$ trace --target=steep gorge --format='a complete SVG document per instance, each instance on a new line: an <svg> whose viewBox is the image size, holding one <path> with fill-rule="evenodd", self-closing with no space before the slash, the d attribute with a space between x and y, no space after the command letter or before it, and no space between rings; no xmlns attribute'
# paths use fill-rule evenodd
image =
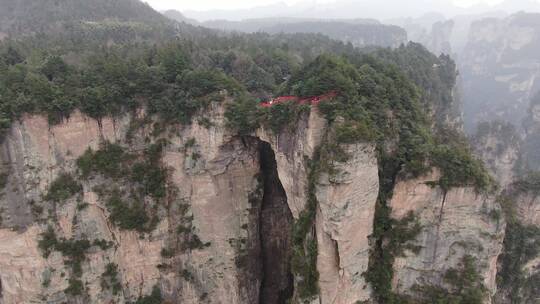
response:
<svg viewBox="0 0 540 304"><path fill-rule="evenodd" d="M279 179L275 155L269 143L261 142L259 144L261 171L263 186L263 195L260 219L260 239L262 251L260 261L262 261L262 282L259 303L263 304L284 303L293 296L293 277L290 270L292 242L291 235L293 220L292 214L287 205L287 196Z"/></svg>
<svg viewBox="0 0 540 304"><path fill-rule="evenodd" d="M306 188L309 169L305 165L305 157L311 157L321 139L327 124L315 108L298 122L296 130L275 136L262 129L258 130L258 138L241 138L227 134L222 127L223 107L216 105L206 114L216 124L208 129L196 123L176 130L180 136L172 136L163 152L162 164L170 169L170 182L177 187L176 199L171 196L168 209L169 217L161 217L156 229L139 237L137 232L122 230L112 225L107 205L94 191L102 177L83 183L83 193L57 206L55 230L58 237L97 240L103 239L114 244L112 248L101 250L95 246L90 248L82 262L83 299L89 303L99 303L110 300L127 301L149 294L154 286L160 286L164 299L181 299L183 303L223 303L280 303L292 296L298 279L291 276L290 268L291 248L291 228L306 200ZM353 144L345 148L352 157L343 163L336 163L338 175L322 174L316 182L317 212L314 227L318 250L317 257L321 303L351 303L372 299L371 291L363 276L368 264L371 235L379 186L377 158L372 144ZM125 144L125 134L133 118L126 117L115 121L106 119L99 123L80 114L75 114L65 123L51 128L43 127L46 121L39 117L28 117L14 127L4 144L5 160L11 159L10 184L17 175L34 191L22 191L27 200L35 199L34 207L45 204L40 197L61 172L74 170L74 161L90 146L97 151L104 140ZM45 220L34 221L32 211L21 214L7 194L2 201L3 219L0 240L0 257L3 303L16 303L46 300L50 303L70 302L74 299L63 292L69 287L70 267L60 252L54 252L45 259L37 244L48 227ZM472 193L457 200L459 213L453 218L445 210L444 232L455 236L455 241L479 237L474 227L480 223L494 225L488 217L482 217L485 202L467 189L456 189L457 193ZM438 190L422 185L422 191L403 188L397 184L392 205L396 218L410 209L419 215L427 230L437 219L421 215L439 200ZM396 292L418 280L413 270L423 257L409 253L396 261ZM118 265L117 279L121 286L122 293L105 292L100 286L106 266L111 263ZM489 239L480 246L467 247L469 253L497 254L500 241ZM444 242L437 245L438 261L446 261L456 255L454 242ZM188 243L177 234L180 226L191 231ZM494 267L490 262L485 271L486 283L491 282ZM456 226L456 219L468 216L471 226ZM433 254L433 246L429 241L421 252ZM151 128L144 127L137 131L140 135L149 134ZM125 146L134 149L140 144L136 140ZM442 275L444 269L432 269L434 274ZM165 214L166 208L158 206L158 214ZM89 203L86 208L78 207L81 202ZM16 191L13 187L7 186L5 192ZM202 244L193 243L195 234ZM420 200L424 205L406 203ZM470 216L478 213L478 221ZM197 138L193 145L190 138Z"/></svg>

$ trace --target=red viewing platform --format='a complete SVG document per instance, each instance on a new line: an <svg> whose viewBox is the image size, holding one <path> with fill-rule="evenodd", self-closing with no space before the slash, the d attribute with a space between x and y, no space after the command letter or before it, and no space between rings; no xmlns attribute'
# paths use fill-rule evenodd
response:
<svg viewBox="0 0 540 304"><path fill-rule="evenodd" d="M330 92L322 95L303 98L296 96L280 96L272 99L266 102L259 104L263 107L270 107L276 104L288 102L296 102L300 104L304 104L315 105L323 101L329 100L337 96L337 92Z"/></svg>

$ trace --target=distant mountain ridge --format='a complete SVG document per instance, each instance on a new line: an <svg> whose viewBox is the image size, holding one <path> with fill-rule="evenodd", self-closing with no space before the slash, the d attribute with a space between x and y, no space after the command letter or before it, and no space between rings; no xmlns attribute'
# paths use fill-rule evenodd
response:
<svg viewBox="0 0 540 304"><path fill-rule="evenodd" d="M189 10L183 12L185 16L202 21L219 19L234 20L241 20L250 18L287 17L310 18L314 16L321 16L321 18L374 18L382 20L406 17L418 17L431 12L441 12L447 17L465 14L481 14L492 11L505 11L510 14L521 10L530 11L540 11L540 3L536 0L508 0L496 5L479 4L466 8L455 5L453 0L440 0L436 1L426 0L386 0L382 1L378 0L353 1L349 0L339 0L331 3L302 2L292 5L287 5L283 3L255 7L247 9L228 10L224 9L218 10L199 11Z"/></svg>
<svg viewBox="0 0 540 304"><path fill-rule="evenodd" d="M183 22L194 25L198 25L200 24L197 20L189 18L188 18L180 12L176 10L168 10L161 12L162 14L170 19L180 22Z"/></svg>
<svg viewBox="0 0 540 304"><path fill-rule="evenodd" d="M379 24L372 24L360 23L356 24L347 22L329 21L325 22L317 21L306 21L290 24L277 24L260 30L273 34L276 33L319 33L345 42L349 42L358 47L369 46L396 47L407 42L407 34L405 30L399 27Z"/></svg>
<svg viewBox="0 0 540 304"><path fill-rule="evenodd" d="M169 22L169 20L154 10L147 4L137 0L118 0L114 1L104 0L95 0L91 1L83 0L65 0L61 1L53 0L20 0L16 1L10 0L0 0L0 32L0 36L33 33L43 31L48 31L62 26L69 22L94 21L100 21L109 20L125 22L138 22L146 24L161 24Z"/></svg>
<svg viewBox="0 0 540 304"><path fill-rule="evenodd" d="M357 47L371 46L392 47L398 47L399 45L407 42L407 34L405 30L397 26L391 25L385 25L374 19L327 19L305 18L271 18L249 19L240 21L220 20L213 20L201 22L186 17L180 12L173 10L169 10L162 13L173 20L220 30L242 32L246 33L265 32L271 34L288 33L309 33L322 34L331 38L352 44Z"/></svg>
<svg viewBox="0 0 540 304"><path fill-rule="evenodd" d="M489 120L495 117L509 121L518 126L527 114L530 98L540 91L540 59L538 55L540 51L540 13L518 13L505 18L486 18L473 23L470 30L468 42L460 57L460 62L464 83L464 91L469 100L465 104L465 118L469 125L476 121Z"/></svg>
<svg viewBox="0 0 540 304"><path fill-rule="evenodd" d="M530 100L540 89L540 60L538 56L540 49L540 13L528 12L520 12L508 15L501 12L479 15L462 15L446 20L443 15L424 23L426 18L397 20L393 22L405 28L411 40L422 44L435 54L450 54L457 62L461 77L465 127L468 133L474 133L479 122L498 120L510 122L519 130L523 120L527 115Z"/></svg>
<svg viewBox="0 0 540 304"><path fill-rule="evenodd" d="M252 32L263 31L281 25L292 25L306 23L316 23L324 25L324 24L339 23L350 25L382 25L378 20L372 19L332 19L306 18L285 17L281 18L269 18L247 19L239 21L234 21L219 19L206 21L201 23L205 26L225 30L229 30L246 32L250 33Z"/></svg>

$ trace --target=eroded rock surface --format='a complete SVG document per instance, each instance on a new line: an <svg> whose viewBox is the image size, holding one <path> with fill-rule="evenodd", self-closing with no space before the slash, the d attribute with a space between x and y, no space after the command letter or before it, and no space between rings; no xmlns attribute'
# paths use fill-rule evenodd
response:
<svg viewBox="0 0 540 304"><path fill-rule="evenodd" d="M515 129L511 124L497 121L485 122L480 124L476 135L473 139L474 146L476 154L479 158L483 160L484 164L491 174L497 181L502 190L513 182L519 170L518 167L521 155L521 148L523 144L522 140Z"/></svg>
<svg viewBox="0 0 540 304"><path fill-rule="evenodd" d="M540 36L540 28L537 21L540 15L521 12L502 19L496 18L486 18L472 23L469 33L467 43L460 57L460 69L463 76L464 104L465 122L468 129L474 132L476 123L483 121L489 121L495 118L508 121L518 126L526 115L530 99L540 88L540 63L536 54L539 48Z"/></svg>
<svg viewBox="0 0 540 304"><path fill-rule="evenodd" d="M49 126L43 117L27 116L14 126L2 145L3 169L8 176L1 200L0 259L1 302L7 304L48 302L125 303L150 294L156 285L161 291L164 299L184 303L282 303L294 295L294 279L290 268L293 225L306 206L309 170L308 163L327 134L327 123L316 108L299 120L295 129L275 134L261 127L254 136L238 137L226 130L223 105L213 104L205 114L213 123L208 127L195 122L189 126L169 125L156 137L152 122L134 127L147 116L143 110L115 119L93 120L78 113L58 126ZM473 188L457 188L447 191L425 184L437 180L440 175L435 171L421 178L397 181L391 205L393 218L400 219L413 211L423 228L413 243L422 247L419 253L407 252L396 260L393 286L399 293L407 293L414 284L438 284L446 270L455 266L466 253L479 260L479 271L490 292L495 293L496 263L501 247L505 222L494 215L501 212L493 197L476 193ZM319 282L319 295L315 302L326 304L348 304L372 300L372 290L363 275L368 268L370 243L379 188L377 154L374 144L363 143L342 146L349 157L344 163L335 163L335 172L321 174L315 182L315 194L318 202L312 233L317 239ZM160 139L168 139L160 157L160 166L167 170L167 195L157 206L151 197L143 200L157 219L153 230L144 232L121 229L111 219L111 212L98 186L118 181L100 176L81 179L82 191L63 201L53 204L43 199L54 179L65 172L78 176L76 160L89 148L97 150L106 142L116 143L133 153L138 153ZM90 245L81 261L82 294L75 297L65 294L73 284L71 259L55 249L46 257L39 242L51 226L59 240L89 240ZM117 266L118 292L102 284L110 265Z"/></svg>
<svg viewBox="0 0 540 304"><path fill-rule="evenodd" d="M439 179L438 172L434 171L430 174L416 179L397 182L391 202L392 212L392 217L400 220L412 211L422 227L420 234L415 238L415 245L421 246L419 252L406 251L403 257L397 257L394 266L394 273L393 287L396 292L403 293L411 293L411 286L427 284L442 285L444 275L448 269L456 267L465 254L474 257L478 262L478 272L483 279L484 284L492 295L496 290L497 257L501 253L505 224L500 215L500 207L493 197L477 193L474 188L456 188L445 191L438 187L434 187L428 184Z"/></svg>
<svg viewBox="0 0 540 304"><path fill-rule="evenodd" d="M370 246L368 238L372 233L372 226L379 187L378 169L374 146L370 144L359 144L348 147L346 151L351 157L348 161L336 165L337 174L330 176L326 174L320 177L317 189L317 198L319 202L319 209L317 213L316 227L319 253L317 266L320 274L321 303L328 303L345 304L368 300L371 294L370 290L362 274L367 270Z"/></svg>
<svg viewBox="0 0 540 304"><path fill-rule="evenodd" d="M154 285L159 285L165 295L173 295L186 303L200 303L202 297L214 303L252 303L258 299L260 277L253 280L240 274L244 273L237 261L241 251L259 250L257 230L249 231L258 221L257 215L250 216L251 205L249 196L258 186L257 175L260 171L258 150L240 139L223 134L223 108L215 107L211 113L217 126L207 129L197 124L177 130L179 136L172 136L169 144L163 154L163 166L170 168L170 181L178 190L177 197L170 204L168 217L165 208L160 207L160 220L153 232L144 234L119 229L112 224L105 204L93 190L96 180L83 182L83 194L68 200L54 209L55 221L51 222L59 237L107 241L114 243L111 249L102 250L94 245L89 249L82 264L83 272L82 279L87 293L85 302L101 303L113 300L121 302L132 300L150 293ZM10 170L9 182L2 200L2 239L0 247L5 246L0 263L2 271L3 303L40 302L46 300L53 304L67 301L63 290L68 287L69 271L60 252L54 252L46 259L38 248L39 235L47 229L47 222L32 213L32 206L42 202L42 196L60 172L75 172L75 160L89 148L97 150L104 141L117 142L135 150L145 143L135 140L129 145L125 136L130 124L130 118L96 121L75 112L68 121L56 126L49 127L45 118L35 116L27 117L14 127L3 145L3 161ZM174 246L178 220L176 211L183 204L188 205L194 228L205 248L176 253L172 258L163 257L162 250ZM103 292L101 286L102 274L109 263L117 264L122 293L114 296ZM183 269L175 273L165 267L174 261ZM188 150L183 146L190 138L196 138L197 144ZM142 138L150 131L143 128L136 134ZM83 209L79 210L77 201L89 204ZM195 160L194 149L202 156Z"/></svg>
<svg viewBox="0 0 540 304"><path fill-rule="evenodd" d="M501 199L506 208L507 216L510 218L505 236L503 254L499 257L498 290L494 298L496 304L511 303L521 303L530 304L537 303L540 296L538 285L540 275L540 193L537 183L531 178L513 183L504 194Z"/></svg>

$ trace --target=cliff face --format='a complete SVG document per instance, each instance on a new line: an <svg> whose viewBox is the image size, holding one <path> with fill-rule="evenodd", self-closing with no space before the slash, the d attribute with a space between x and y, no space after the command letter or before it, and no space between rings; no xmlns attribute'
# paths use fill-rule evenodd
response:
<svg viewBox="0 0 540 304"><path fill-rule="evenodd" d="M321 301L325 303L351 303L370 299L370 289L362 275L367 269L369 258L369 250L370 246L368 239L372 232L372 226L379 186L377 161L373 145L360 144L347 147L347 151L352 157L345 163L339 164L336 169L339 173L335 176L321 175L317 189L317 197L319 204L316 221L316 231L319 250L317 265L320 275Z"/></svg>
<svg viewBox="0 0 540 304"><path fill-rule="evenodd" d="M95 191L96 179L82 183L83 192L51 209L47 217L36 213L37 206L48 207L43 197L61 172L75 172L75 161L89 148L97 150L104 141L125 145L134 151L145 147L144 139L152 131L145 127L138 129L128 145L126 135L136 119L127 117L115 121L106 119L99 122L77 113L63 124L49 127L45 118L35 116L27 117L13 127L3 145L3 167L9 174L2 201L2 261L2 303L11 303L49 301L56 304L72 299L63 292L69 286L70 270L62 253L54 251L46 259L37 245L48 224L53 226L58 238L73 239L103 240L114 243L112 247L102 251L98 246L90 246L83 262L81 279L85 287L85 301L100 303L114 299L121 302L149 294L157 283L165 295L190 303L199 303L203 298L212 303L280 303L292 295L292 277L290 271L290 233L292 222L305 207L307 175L304 158L311 157L327 124L315 111L300 123L295 133L277 136L260 129L260 138L238 138L224 132L223 107L216 106L209 114L214 126L207 129L195 123L191 126L175 129L162 156L162 166L169 169L169 183L176 188L175 198L167 202L169 206L158 206L159 223L151 233L141 233L116 228L113 224L104 202ZM370 233L377 188L377 166L372 147L354 147L355 157L351 162L354 167L333 185L324 177L321 193L325 200L324 216L318 219L318 225L331 241L327 246L321 245L321 257L328 251L345 263L337 266L332 260L327 265L322 257L320 267L338 275L332 277L320 276L336 287L348 286L351 290L361 279L362 268L367 264L367 237ZM162 253L179 246L182 241L176 234L177 226L187 218L191 218L193 229L205 246L184 252ZM117 264L122 293L115 295L103 291L101 283L108 264ZM364 190L354 178L366 174L372 181ZM357 214L363 214L362 221L356 223ZM363 192L370 193L371 199L364 199ZM348 269L346 277L341 277L342 269ZM354 260L357 253L363 256L359 261ZM356 232L355 225L364 228ZM359 169L370 168L366 173ZM342 213L337 219L331 216Z"/></svg>
<svg viewBox="0 0 540 304"><path fill-rule="evenodd" d="M432 53L437 54L445 54L452 55L453 51L452 46L450 42L455 26L455 20L447 20L445 21L438 21L434 23L431 28L431 32L423 37L410 37L415 41L421 41Z"/></svg>
<svg viewBox="0 0 540 304"><path fill-rule="evenodd" d="M540 295L538 287L538 281L540 276L540 196L538 178L531 177L515 182L504 194L501 200L506 209L507 217L510 218L505 236L503 253L499 259L498 286L498 291L494 298L494 303L536 303Z"/></svg>
<svg viewBox="0 0 540 304"><path fill-rule="evenodd" d="M497 261L497 292L493 298L494 303L536 303L540 295L537 284L540 274L538 274L540 249L540 226L538 220L539 198L539 180L537 171L540 167L538 165L538 135L540 131L538 127L538 107L533 100L528 117L524 120L525 135L522 139L511 124L496 121L488 123L481 123L474 139L476 151L498 182L501 190L498 199L502 207L504 218L507 223L504 234L503 249Z"/></svg>
<svg viewBox="0 0 540 304"><path fill-rule="evenodd" d="M516 174L519 170L518 165L521 157L523 142L516 130L511 124L497 121L485 122L479 124L477 133L472 140L474 146L476 155L482 159L486 167L490 172L493 177L497 179L498 184L504 189L512 183L516 177Z"/></svg>
<svg viewBox="0 0 540 304"><path fill-rule="evenodd" d="M122 302L150 293L154 285L159 283L164 293L188 303L197 303L206 296L213 302L247 303L256 301L261 280L261 266L248 260L244 263L237 262L241 254L260 255L260 238L257 233L262 200L250 197L259 186L257 175L260 171L259 151L256 144L251 145L223 133L221 109L216 109L212 114L217 127L206 129L196 124L177 130L183 137L172 136L162 158L163 166L170 168L170 187L176 186L178 194L165 205L156 207L159 221L151 233L139 233L114 227L105 203L95 191L96 179L83 183L83 193L54 208L49 215L53 220L32 213L32 207L44 204L42 197L51 182L62 172L74 171L74 162L89 146L96 150L103 141L123 143L130 123L128 118L117 121L105 120L98 122L78 114L73 115L68 122L49 129L46 120L40 117L29 117L13 128L5 142L3 159L10 169L9 180L2 203L3 215L3 249L2 269L12 269L1 274L4 303L39 302L45 299L54 303L61 303L71 298L64 295L71 273L61 253L54 251L46 260L38 248L39 234L46 230L46 223L52 224L59 238L73 239L104 240L113 244L110 248L103 250L94 245L89 248L82 264L82 280L86 289L86 301L98 303L116 300ZM200 250L185 250L181 253L163 254L163 250L178 247L179 238L175 233L187 218L191 219L190 227L204 244ZM118 266L116 278L121 284L121 293L113 295L102 287L106 265L111 263ZM197 138L197 145L185 149L186 140ZM129 149L141 149L141 143L133 142ZM147 131L142 128L136 137L143 139ZM254 276L254 280L244 285L249 276ZM194 151L205 157L194 157ZM18 240L14 249L13 240Z"/></svg>
<svg viewBox="0 0 540 304"><path fill-rule="evenodd" d="M392 211L392 217L399 220L404 218L411 212L415 214L421 227L421 231L412 242L416 246L420 246L415 250L406 250L403 256L397 258L394 267L395 274L393 284L394 289L400 293L411 293L411 288L417 285L435 284L444 287L444 277L449 269L456 268L464 256L472 256L476 261L477 270L490 294L494 294L496 290L497 259L501 251L505 225L503 220L495 215L501 213L500 207L494 197L487 196L476 192L474 188L456 188L446 191L438 187L434 187L428 184L438 180L439 174L436 170L431 173L417 179L397 182L391 203Z"/></svg>
<svg viewBox="0 0 540 304"><path fill-rule="evenodd" d="M524 140L523 149L523 158L524 163L523 165L531 170L540 170L540 157L538 152L540 148L540 104L536 103L533 103L530 108L528 116L524 123L525 127L526 136Z"/></svg>
<svg viewBox="0 0 540 304"><path fill-rule="evenodd" d="M538 22L538 14L519 13L504 19L489 18L472 23L470 31L468 41L463 53L460 57L459 63L464 81L464 100L465 123L470 130L474 130L475 122L490 120L494 117L508 121L518 125L525 116L528 106L530 97L540 89L539 74L539 63L535 55L540 47L540 28Z"/></svg>
<svg viewBox="0 0 540 304"><path fill-rule="evenodd" d="M430 20L429 25L421 25L423 20L417 20L405 26L412 41L420 42L435 54L449 54L456 60L460 74L460 89L462 96L464 122L466 131L471 134L475 132L478 124L484 121L502 120L520 126L527 113L530 98L540 90L539 74L540 64L536 55L540 47L540 27L538 23L539 15L535 13L518 13L505 17L496 12L482 15L458 16L452 19Z"/></svg>
<svg viewBox="0 0 540 304"><path fill-rule="evenodd" d="M234 136L225 128L224 107L214 103L205 115L212 124L194 123L189 126L169 126L158 132L159 124L142 111L116 119L93 120L77 112L61 125L49 126L45 118L38 116L27 116L13 126L2 145L2 169L7 180L0 203L1 216L0 243L0 303L93 303L126 302L153 295L158 286L164 299L186 303L281 303L297 294L295 287L303 278L294 276L291 270L293 229L308 201L309 168L306 159L312 159L327 130L327 124L316 108L299 120L295 128L276 135L261 127L254 136L242 137ZM412 211L423 227L412 243L422 246L419 252L408 251L394 263L394 290L407 295L414 284L428 283L443 286L441 279L447 269L455 266L464 254L478 258L480 275L491 294L495 291L496 260L501 248L504 223L492 215L498 211L498 204L490 197L477 194L472 188L456 188L446 192L425 183L439 178L436 171L423 178L397 181L391 205L393 218L399 219ZM315 182L316 214L311 233L317 242L318 299L320 303L354 303L373 299L371 288L363 276L368 267L375 208L379 191L379 169L374 145L365 143L344 146L349 157L344 163L336 163L333 174L321 174ZM137 182L124 176L109 177L102 173L83 179L78 159L87 154L87 150L100 151L107 143L120 145L138 160L154 145L166 137L167 141L160 154L159 165L166 173L164 196L146 195L141 203L152 229L127 229L112 205L116 184L121 200L128 201L134 198L130 187ZM64 200L50 199L55 184L65 173L78 178L81 188ZM124 206L121 215L136 211L132 207ZM48 247L46 239L55 244Z"/></svg>

